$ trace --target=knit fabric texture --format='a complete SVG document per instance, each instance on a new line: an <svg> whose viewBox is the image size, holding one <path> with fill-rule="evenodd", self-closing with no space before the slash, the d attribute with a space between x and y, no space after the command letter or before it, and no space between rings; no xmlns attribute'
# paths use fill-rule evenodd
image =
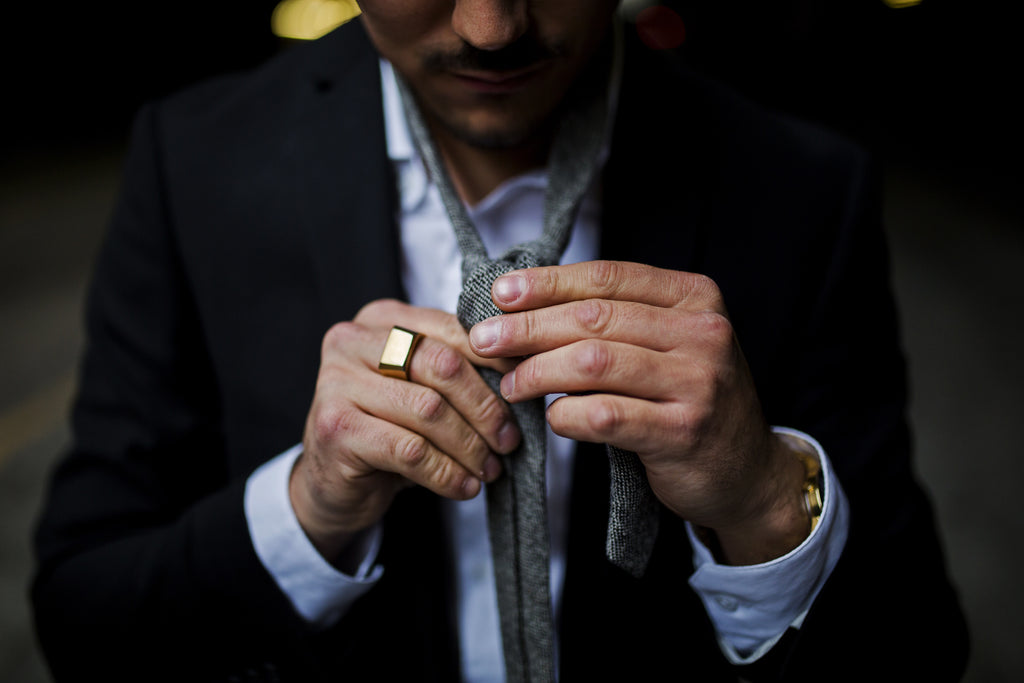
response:
<svg viewBox="0 0 1024 683"><path fill-rule="evenodd" d="M494 562L502 640L508 682L542 683L554 680L553 631L549 582L549 540L545 487L546 423L543 398L510 405L523 437L517 451L501 458L505 474L486 487L489 530ZM467 330L480 321L502 314L490 297L494 279L513 270L557 264L567 244L578 209L595 176L606 133L608 106L607 90L599 87L573 97L563 117L549 157L543 232L538 239L514 247L492 260L453 185L408 84L397 77L410 132L432 180L438 188L454 228L463 260L463 287L456 316ZM658 505L637 455L609 446L612 487L606 551L609 560L634 576L643 575L657 532ZM484 367L480 373L497 394L501 375Z"/></svg>

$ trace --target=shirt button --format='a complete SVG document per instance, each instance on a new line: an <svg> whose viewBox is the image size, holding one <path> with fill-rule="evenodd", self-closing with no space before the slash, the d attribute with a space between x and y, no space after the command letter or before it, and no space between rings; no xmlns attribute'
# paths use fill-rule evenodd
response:
<svg viewBox="0 0 1024 683"><path fill-rule="evenodd" d="M714 599L717 604L723 609L730 612L735 611L738 607L738 601L731 596L725 595L717 595Z"/></svg>

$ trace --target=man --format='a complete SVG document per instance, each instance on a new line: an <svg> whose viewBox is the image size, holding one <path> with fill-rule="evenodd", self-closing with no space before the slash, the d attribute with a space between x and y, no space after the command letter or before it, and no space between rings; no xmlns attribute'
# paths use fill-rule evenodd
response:
<svg viewBox="0 0 1024 683"><path fill-rule="evenodd" d="M641 47L615 20L614 1L368 0L361 19L250 74L200 86L140 113L121 201L96 272L72 452L57 471L38 533L39 568L33 592L41 641L56 676L199 680L502 680L506 666L493 576L481 489L501 485L527 436L509 406L549 395L552 650L560 680L799 680L885 678L957 679L965 666L966 633L924 495L911 474L903 376L872 174L862 154L825 133L764 112ZM548 162L579 89L601 83L612 125L602 136L599 179L587 184L562 265L515 271L495 281L489 293L503 314L464 329L454 315L461 260L444 196L445 175L492 253L536 236L548 216L539 198L556 173ZM661 510L656 545L641 577L607 562L608 460L597 443L635 452ZM395 325L426 335L402 349L397 378L380 373L381 353ZM500 401L478 374L475 365L500 372ZM423 166L434 148L442 166Z"/></svg>

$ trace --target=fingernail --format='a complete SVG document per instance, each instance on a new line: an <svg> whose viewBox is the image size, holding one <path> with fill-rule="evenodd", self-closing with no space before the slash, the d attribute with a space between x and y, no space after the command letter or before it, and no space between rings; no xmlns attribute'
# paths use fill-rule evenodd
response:
<svg viewBox="0 0 1024 683"><path fill-rule="evenodd" d="M523 287L523 278L515 273L497 278L492 286L492 293L496 301L500 303L511 303L517 300L521 296Z"/></svg>
<svg viewBox="0 0 1024 683"><path fill-rule="evenodd" d="M515 388L515 370L512 370L503 377L500 383L500 392L505 399L510 401L513 392Z"/></svg>
<svg viewBox="0 0 1024 683"><path fill-rule="evenodd" d="M474 477L467 477L463 483L462 488L463 494L468 498L473 498L478 494L482 486L480 480Z"/></svg>
<svg viewBox="0 0 1024 683"><path fill-rule="evenodd" d="M497 340L500 329L501 321L497 318L486 320L474 326L470 331L470 339L475 348L482 349L490 348Z"/></svg>
<svg viewBox="0 0 1024 683"><path fill-rule="evenodd" d="M514 450L518 445L521 437L517 426L512 422L506 422L500 429L497 434L497 440L501 452L508 453Z"/></svg>
<svg viewBox="0 0 1024 683"><path fill-rule="evenodd" d="M499 459L495 455L490 455L485 462L483 468L482 477L485 482L492 482L500 475L502 467Z"/></svg>

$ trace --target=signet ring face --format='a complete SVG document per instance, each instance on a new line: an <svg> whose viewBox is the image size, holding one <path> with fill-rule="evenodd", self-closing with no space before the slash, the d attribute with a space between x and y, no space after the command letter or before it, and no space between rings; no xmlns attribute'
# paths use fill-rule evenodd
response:
<svg viewBox="0 0 1024 683"><path fill-rule="evenodd" d="M383 375L409 381L409 370L414 349L425 335L395 325L390 331L378 364L378 370Z"/></svg>

